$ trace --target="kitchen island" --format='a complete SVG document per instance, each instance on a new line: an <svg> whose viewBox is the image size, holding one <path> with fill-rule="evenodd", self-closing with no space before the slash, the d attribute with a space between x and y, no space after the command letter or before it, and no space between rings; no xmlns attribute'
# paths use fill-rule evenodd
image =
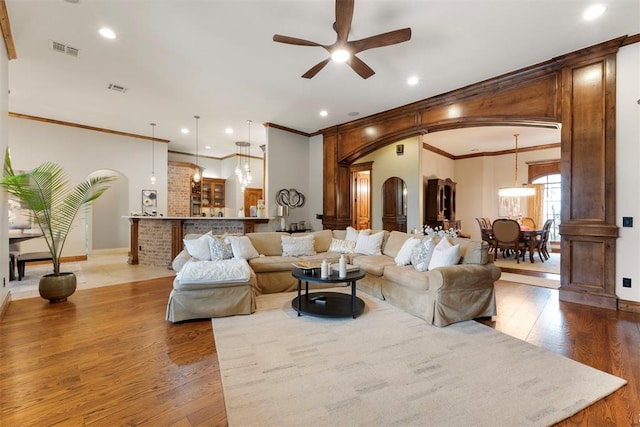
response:
<svg viewBox="0 0 640 427"><path fill-rule="evenodd" d="M187 234L203 234L211 230L215 234L222 234L226 233L243 234L256 232L256 224L267 224L272 218L242 217L174 217L152 216L126 216L130 223L130 246L128 263L133 265L137 264L146 265L171 267L171 262L183 247L183 237Z"/></svg>

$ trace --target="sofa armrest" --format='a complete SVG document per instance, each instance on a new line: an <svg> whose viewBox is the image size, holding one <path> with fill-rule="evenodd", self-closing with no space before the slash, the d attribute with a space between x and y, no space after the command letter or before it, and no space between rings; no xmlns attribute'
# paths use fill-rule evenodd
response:
<svg viewBox="0 0 640 427"><path fill-rule="evenodd" d="M429 290L440 292L454 292L486 287L488 283L492 283L499 279L501 275L500 269L493 264L460 264L452 266L440 267L433 270L429 271Z"/></svg>
<svg viewBox="0 0 640 427"><path fill-rule="evenodd" d="M173 259L172 263L172 267L174 271L179 272L187 261L189 261L191 257L185 249L184 249Z"/></svg>

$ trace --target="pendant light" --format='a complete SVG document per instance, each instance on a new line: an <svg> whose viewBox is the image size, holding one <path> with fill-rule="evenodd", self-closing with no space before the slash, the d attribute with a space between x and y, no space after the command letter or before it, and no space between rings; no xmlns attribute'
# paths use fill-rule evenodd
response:
<svg viewBox="0 0 640 427"><path fill-rule="evenodd" d="M515 164L514 185L513 187L503 188L498 189L498 195L502 197L522 197L533 196L535 193L535 189L532 187L522 186L518 186L518 140L519 134L514 134L515 140Z"/></svg>
<svg viewBox="0 0 640 427"><path fill-rule="evenodd" d="M155 129L156 123L150 123L152 131L152 164L150 180L151 184L154 185L156 184L155 169Z"/></svg>
<svg viewBox="0 0 640 427"><path fill-rule="evenodd" d="M252 182L252 177L250 165L251 131L252 120L247 120L248 126L248 142L242 141L236 141L237 151L237 163L235 172L241 187L241 192L244 192L246 187Z"/></svg>
<svg viewBox="0 0 640 427"><path fill-rule="evenodd" d="M196 129L195 133L196 149L196 171L193 177L193 181L197 183L198 182L199 182L201 178L200 173L200 169L198 163L198 121L200 118L200 116L196 115L194 117L196 120Z"/></svg>

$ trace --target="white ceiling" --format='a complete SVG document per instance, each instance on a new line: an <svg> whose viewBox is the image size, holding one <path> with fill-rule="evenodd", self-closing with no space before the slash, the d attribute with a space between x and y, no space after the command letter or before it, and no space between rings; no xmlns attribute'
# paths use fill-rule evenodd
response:
<svg viewBox="0 0 640 427"><path fill-rule="evenodd" d="M608 11L597 21L585 22L581 14L592 1L574 0L440 0L356 0L350 40L411 26L413 39L405 43L362 52L358 56L377 72L365 81L344 64L331 63L310 81L299 76L327 56L322 48L284 45L271 41L276 33L328 44L335 42L333 0L6 0L18 57L9 64L9 109L13 112L150 136L150 122L157 122L156 137L171 140L170 151L195 152L194 115L199 114L199 154L220 157L234 153L236 140L248 140L248 118L253 121L251 132L252 155L262 155L257 146L265 142L264 121L311 133L324 128L423 99L620 36L640 33L640 0L602 0ZM487 138L477 129L426 135L429 143L455 155L468 154L473 147L485 151L513 148L513 128L489 128ZM559 142L558 131L522 129L521 146L528 146L533 139L542 143ZM52 40L80 49L77 58L51 50ZM117 34L116 40L106 40L97 34L101 26L111 27ZM128 88L125 94L107 90L109 82ZM412 74L421 78L419 85L409 87L405 80ZM180 134L182 126L192 129L189 135ZM228 126L236 130L232 136L224 133ZM317 113L324 108L330 114L323 118Z"/></svg>

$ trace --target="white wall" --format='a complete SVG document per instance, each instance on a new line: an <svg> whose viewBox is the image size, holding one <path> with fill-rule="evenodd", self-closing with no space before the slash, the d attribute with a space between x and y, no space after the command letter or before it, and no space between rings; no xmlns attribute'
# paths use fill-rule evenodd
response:
<svg viewBox="0 0 640 427"><path fill-rule="evenodd" d="M266 177L267 185L265 198L269 217L276 217L276 206L275 199L278 191L282 189L295 189L303 194L306 200L305 205L299 208L289 210L288 224L295 222L308 221L315 217L316 210L310 208L310 200L315 199L314 204L323 199L323 194L315 188L313 192L310 191L310 163L322 162L322 155L318 158L311 159L309 138L301 135L270 127L267 130L267 157L268 161ZM269 229L275 230L280 222L272 221L269 225ZM313 169L322 173L316 164ZM314 153L318 152L317 147L314 146Z"/></svg>
<svg viewBox="0 0 640 427"><path fill-rule="evenodd" d="M309 167L309 193L315 197L308 197L307 201L309 213L309 222L313 230L322 230L322 219L316 219L316 214L323 214L323 192L324 188L323 161L323 135L317 135L309 139L309 157L308 161ZM319 197L314 195L320 195Z"/></svg>
<svg viewBox="0 0 640 427"><path fill-rule="evenodd" d="M640 264L638 260L638 250L640 243L640 174L638 166L640 162L640 106L638 102L640 98L640 42L621 48L617 55L616 124L616 207L617 217L616 221L619 228L619 237L616 244L616 293L619 298L631 301L640 301ZM629 216L634 218L634 224L633 228L622 227L622 216ZM622 277L632 278L632 288L622 288Z"/></svg>
<svg viewBox="0 0 640 427"><path fill-rule="evenodd" d="M122 222L127 223L121 216L140 211L142 190L152 188L158 190L158 213L166 216L167 200L167 144L156 143L155 152L155 172L158 182L152 187L149 180L151 171L151 142L146 140L93 131L72 127L10 117L8 122L9 142L14 168L18 170L28 170L47 160L60 164L65 170L72 186L99 170L110 170L120 174L128 179L127 205L118 212L113 214L109 224L92 224L93 227L117 228ZM77 224L71 234L64 248L63 257L85 255L85 240L85 228ZM43 242L35 239L21 244L22 250L29 251L47 250Z"/></svg>
<svg viewBox="0 0 640 427"><path fill-rule="evenodd" d="M8 143L8 56L3 42L0 42L0 158L4 166L4 156ZM0 249L0 259L6 261L0 263L0 276L2 276L2 283L0 287L0 306L5 300L9 292L9 272L7 260L9 259L8 217L7 200L6 192L0 188L0 197L2 209L0 209L0 236L1 240Z"/></svg>
<svg viewBox="0 0 640 427"><path fill-rule="evenodd" d="M384 183L388 178L395 177L402 178L407 186L407 230L410 231L421 226L422 222L420 214L422 183L421 177L416 173L419 169L421 145L419 137L412 137L386 146L359 159L356 163L373 162L371 185L371 209L372 213L371 222L372 229L382 230L382 188ZM404 144L404 155L396 155L397 144Z"/></svg>

